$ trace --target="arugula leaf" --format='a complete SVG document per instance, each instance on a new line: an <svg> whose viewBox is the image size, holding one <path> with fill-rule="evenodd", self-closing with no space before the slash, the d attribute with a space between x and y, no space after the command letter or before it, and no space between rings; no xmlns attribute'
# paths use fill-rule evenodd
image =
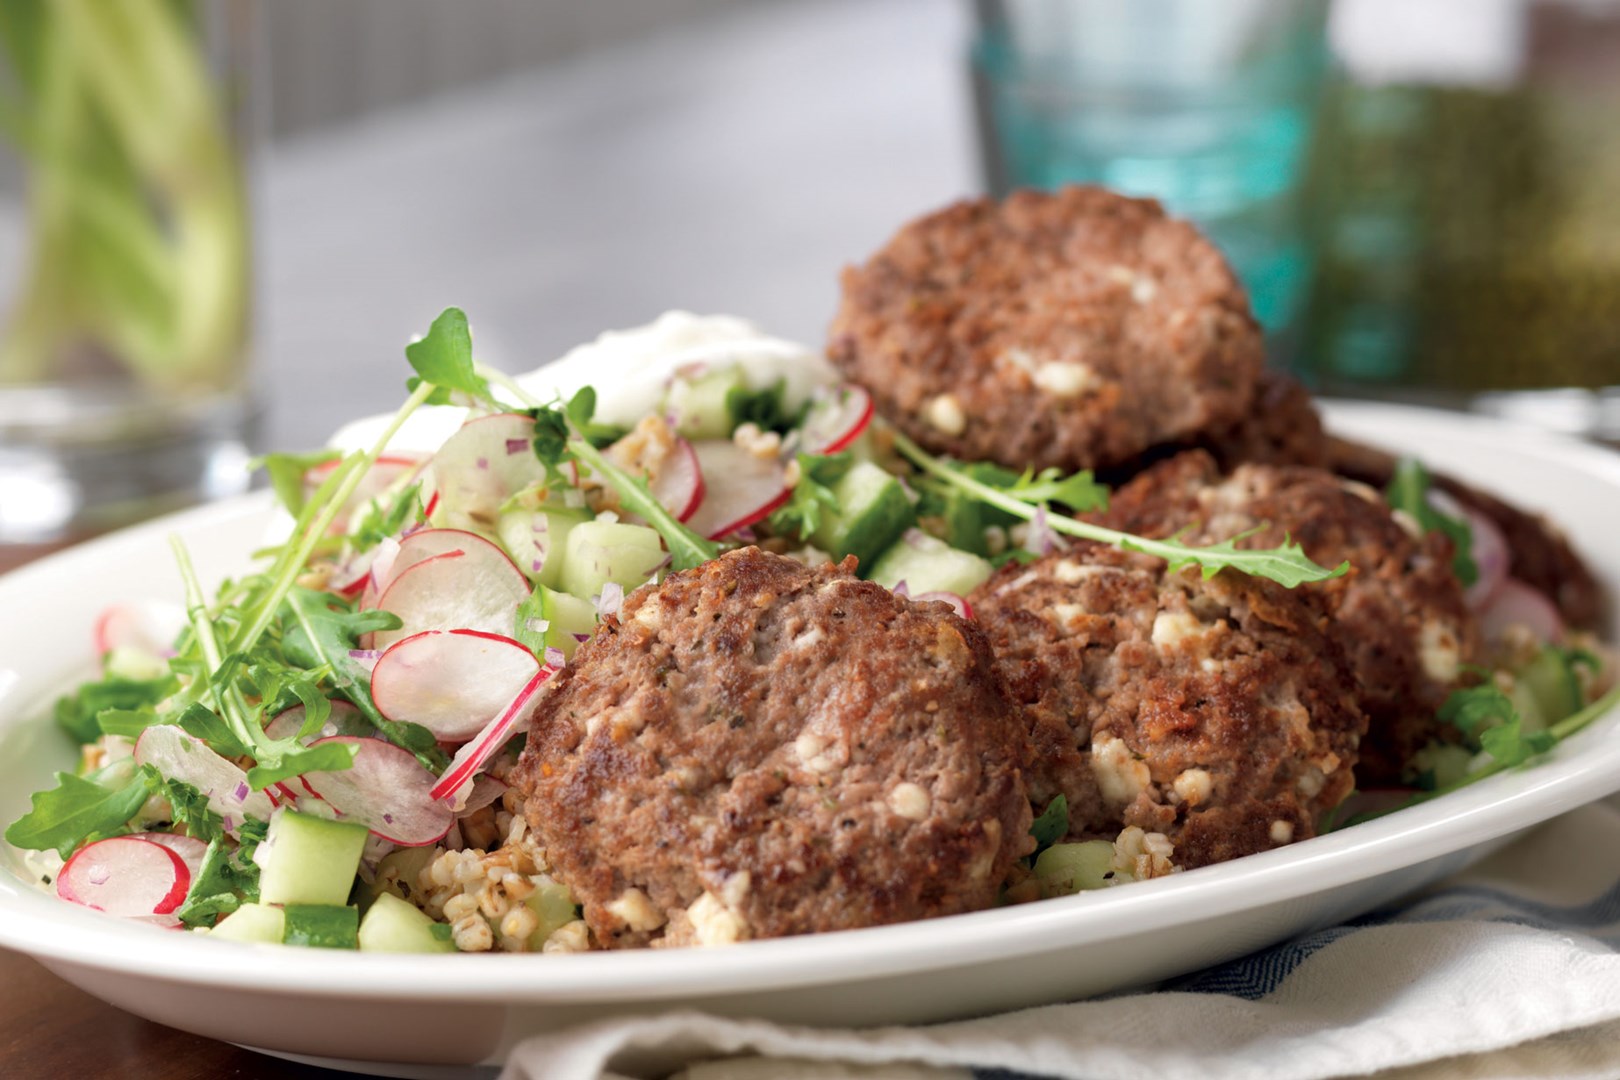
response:
<svg viewBox="0 0 1620 1080"><path fill-rule="evenodd" d="M596 402L596 394L594 387L586 386L578 390L565 406L564 415L575 433L597 448L602 448L616 441L626 433L622 427L597 421L594 417Z"/></svg>
<svg viewBox="0 0 1620 1080"><path fill-rule="evenodd" d="M206 843L225 836L223 819L209 808L208 798L192 785L162 776L152 765L142 767L154 792L162 796L171 808L171 823L183 826L188 834Z"/></svg>
<svg viewBox="0 0 1620 1080"><path fill-rule="evenodd" d="M513 637L537 656L543 659L546 647L544 632L531 628L531 623L543 620L544 600L547 587L537 583L528 598L519 605L515 618Z"/></svg>
<svg viewBox="0 0 1620 1080"><path fill-rule="evenodd" d="M366 506L362 517L347 540L356 550L366 551L387 539L398 535L405 528L408 519L424 520L420 498L422 484L418 482L405 487L393 496L392 500L385 503L380 499L373 499Z"/></svg>
<svg viewBox="0 0 1620 1080"><path fill-rule="evenodd" d="M1386 502L1394 510L1404 511L1416 520L1425 532L1440 532L1449 538L1453 545L1452 569L1459 582L1466 587L1478 581L1479 571L1472 554L1472 532L1467 520L1444 513L1435 507L1428 498L1433 480L1423 464L1415 458L1400 459L1385 493Z"/></svg>
<svg viewBox="0 0 1620 1080"><path fill-rule="evenodd" d="M245 840L233 849L222 837L212 839L190 887L185 901L175 914L186 926L213 925L218 917L235 911L243 902L256 902L259 897L259 868L252 860L252 852L262 838L252 839L248 838L248 828L246 824L241 831Z"/></svg>
<svg viewBox="0 0 1620 1080"><path fill-rule="evenodd" d="M1436 714L1439 720L1450 724L1476 740L1485 729L1518 720L1518 713L1510 697L1493 683L1487 683L1477 686L1457 689L1451 692Z"/></svg>
<svg viewBox="0 0 1620 1080"><path fill-rule="evenodd" d="M1460 689L1451 693L1438 712L1438 718L1453 725L1472 739L1502 767L1515 765L1551 748L1558 740L1550 731L1525 732L1522 718L1510 697L1493 684Z"/></svg>
<svg viewBox="0 0 1620 1080"><path fill-rule="evenodd" d="M295 516L301 512L306 502L305 479L310 470L320 465L340 459L343 452L333 449L326 449L305 453L272 453L264 455L250 463L251 468L265 468L272 490L286 509Z"/></svg>
<svg viewBox="0 0 1620 1080"><path fill-rule="evenodd" d="M1091 470L1083 470L1066 477L1054 466L1037 473L1031 468L1015 478L1011 484L997 485L1010 496L1029 505L1062 504L1077 512L1107 509L1110 492L1108 487L1095 481Z"/></svg>
<svg viewBox="0 0 1620 1080"><path fill-rule="evenodd" d="M766 524L775 535L808 537L818 528L823 512L836 512L838 508L837 498L831 487L847 473L853 462L853 456L849 451L828 455L798 454L796 458L801 473L788 502L771 514Z"/></svg>
<svg viewBox="0 0 1620 1080"><path fill-rule="evenodd" d="M136 771L127 781L117 786L102 784L93 779L60 772L56 774L57 787L32 794L30 811L9 826L5 833L6 841L19 848L38 850L56 849L65 859L87 839L113 834L120 830L139 812L153 792L149 776L143 771Z"/></svg>
<svg viewBox="0 0 1620 1080"><path fill-rule="evenodd" d="M79 744L94 742L103 732L96 719L102 711L121 710L133 711L157 705L179 689L179 680L170 673L155 679L138 680L108 675L97 681L84 683L72 694L58 699L55 708L55 721Z"/></svg>
<svg viewBox="0 0 1620 1080"><path fill-rule="evenodd" d="M1066 797L1060 793L1052 799L1042 813L1034 819L1029 831L1036 841L1036 847L1029 857L1031 861L1047 848L1058 842L1067 834L1069 827L1069 816Z"/></svg>
<svg viewBox="0 0 1620 1080"><path fill-rule="evenodd" d="M753 423L763 431L772 431L785 435L800 423L801 415L786 410L785 401L786 378L778 378L772 385L758 390L751 389L745 385L734 386L726 393L725 404L734 426L740 426L744 423Z"/></svg>
<svg viewBox="0 0 1620 1080"><path fill-rule="evenodd" d="M1173 539L1152 540L1049 512L1046 524L1057 532L1163 558L1174 568L1190 564L1199 565L1206 579L1226 568L1276 581L1290 588L1302 583L1337 577L1349 572L1348 561L1331 571L1311 561L1299 546L1286 540L1278 549L1240 550L1234 546L1241 536L1216 545L1196 548ZM986 503L1025 520L1033 520L1040 510L1011 494L972 477L967 470L930 455L904 435L896 432L893 443L900 453L924 471L972 495ZM1045 483L1034 477L1032 483Z"/></svg>
<svg viewBox="0 0 1620 1080"><path fill-rule="evenodd" d="M1035 553L1023 548L1009 548L988 558L993 567L998 569L1011 561L1020 565L1026 565L1037 560L1039 556Z"/></svg>
<svg viewBox="0 0 1620 1080"><path fill-rule="evenodd" d="M188 733L202 739L223 757L234 758L250 754L252 749L242 743L230 726L217 714L200 703L193 702L183 711L177 721L179 726Z"/></svg>
<svg viewBox="0 0 1620 1080"><path fill-rule="evenodd" d="M247 770L247 781L252 789L261 790L270 784L309 772L324 772L343 771L352 767L356 747L349 743L334 742L308 747L299 747L295 740L289 739L284 743L271 744L277 748L274 754L261 753L260 762Z"/></svg>
<svg viewBox="0 0 1620 1080"><path fill-rule="evenodd" d="M424 337L406 346L405 351L408 362L419 378L408 384L414 392L424 381L444 391L456 391L481 399L491 399L489 383L475 372L470 330L466 316L460 308L451 307L444 310L434 321ZM432 403L445 403L449 399L447 394L442 397L428 399Z"/></svg>
<svg viewBox="0 0 1620 1080"><path fill-rule="evenodd" d="M431 732L419 725L390 721L378 711L371 697L369 672L350 655L362 633L399 628L398 617L383 611L353 612L336 596L294 585L287 595L282 608L282 648L290 662L306 668L327 667L333 687L360 710L387 740L413 753L424 766L439 773L448 762Z"/></svg>
<svg viewBox="0 0 1620 1080"><path fill-rule="evenodd" d="M163 721L152 707L147 706L137 709L104 709L96 715L96 723L103 734L117 736L132 740L136 739L148 728Z"/></svg>

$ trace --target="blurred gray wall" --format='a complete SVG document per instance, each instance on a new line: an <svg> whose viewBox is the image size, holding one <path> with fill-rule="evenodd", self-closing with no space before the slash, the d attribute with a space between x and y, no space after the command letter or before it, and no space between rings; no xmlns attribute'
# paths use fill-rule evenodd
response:
<svg viewBox="0 0 1620 1080"><path fill-rule="evenodd" d="M260 0L257 16L268 53L271 130L274 138L297 133L534 67L558 63L599 48L645 36L716 11L772 0Z"/></svg>

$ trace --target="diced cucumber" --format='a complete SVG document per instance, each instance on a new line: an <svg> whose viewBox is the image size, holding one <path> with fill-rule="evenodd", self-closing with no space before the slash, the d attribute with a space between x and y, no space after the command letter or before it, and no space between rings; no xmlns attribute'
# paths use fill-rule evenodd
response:
<svg viewBox="0 0 1620 1080"><path fill-rule="evenodd" d="M1584 702L1580 681L1566 651L1555 646L1543 648L1516 676L1516 685L1525 687L1534 698L1546 723L1555 723L1580 710ZM1531 731L1527 720L1525 730Z"/></svg>
<svg viewBox="0 0 1620 1080"><path fill-rule="evenodd" d="M676 416L676 431L690 439L730 437L736 424L729 400L735 391L746 389L747 384L741 369L735 365L706 369L688 376L678 375L672 380L666 399L665 411Z"/></svg>
<svg viewBox="0 0 1620 1080"><path fill-rule="evenodd" d="M1105 839L1084 842L1055 844L1043 851L1035 861L1034 872L1041 883L1043 899L1106 887L1111 882L1108 876L1113 872L1114 845Z"/></svg>
<svg viewBox="0 0 1620 1080"><path fill-rule="evenodd" d="M591 519L590 513L582 509L549 508L537 511L523 509L509 510L501 515L497 523L497 536L507 553L531 582L556 587L561 576L566 547L566 537L574 527Z"/></svg>
<svg viewBox="0 0 1620 1080"><path fill-rule="evenodd" d="M546 647L560 649L566 658L571 659L580 642L576 635L592 635L597 627L597 616L595 608L589 601L554 589L545 589L542 585L541 616L548 624L543 636Z"/></svg>
<svg viewBox="0 0 1620 1080"><path fill-rule="evenodd" d="M1466 746L1430 742L1413 754L1408 764L1407 773L1420 781L1426 777L1435 789L1447 787L1463 779L1471 769L1476 754Z"/></svg>
<svg viewBox="0 0 1620 1080"><path fill-rule="evenodd" d="M604 583L615 582L628 591L646 582L666 558L658 533L649 527L596 520L577 525L568 532L565 555L559 584L564 592L586 600L601 593Z"/></svg>
<svg viewBox="0 0 1620 1080"><path fill-rule="evenodd" d="M358 927L358 946L361 951L401 953L446 953L456 951L453 942L433 930L437 924L419 908L387 892L378 895Z"/></svg>
<svg viewBox="0 0 1620 1080"><path fill-rule="evenodd" d="M264 846L267 853L261 864L260 892L263 903L314 905L342 905L349 899L368 831L363 825L326 819L282 808L273 813Z"/></svg>
<svg viewBox="0 0 1620 1080"><path fill-rule="evenodd" d="M284 914L280 908L258 903L244 903L234 912L228 915L209 931L209 937L244 942L278 944L284 940Z"/></svg>
<svg viewBox="0 0 1620 1080"><path fill-rule="evenodd" d="M142 649L131 646L117 646L107 652L103 659L104 669L107 675L131 681L154 681L170 674L167 661Z"/></svg>
<svg viewBox="0 0 1620 1080"><path fill-rule="evenodd" d="M532 950L538 950L552 933L579 917L570 889L565 885L554 883L541 887L529 896L526 902L539 919L537 927L531 934L528 944Z"/></svg>
<svg viewBox="0 0 1620 1080"><path fill-rule="evenodd" d="M872 462L857 461L833 487L838 512L824 515L811 540L836 560L852 553L858 558L860 571L867 576L879 554L896 541L915 521L914 508L900 480Z"/></svg>
<svg viewBox="0 0 1620 1080"><path fill-rule="evenodd" d="M904 580L911 595L933 592L947 592L965 597L990 577L993 568L987 559L953 548L939 539L914 530L879 557L868 577L890 589Z"/></svg>
<svg viewBox="0 0 1620 1080"><path fill-rule="evenodd" d="M282 940L284 944L307 947L343 949L358 949L359 912L357 907L320 904L288 904L283 909L285 926Z"/></svg>

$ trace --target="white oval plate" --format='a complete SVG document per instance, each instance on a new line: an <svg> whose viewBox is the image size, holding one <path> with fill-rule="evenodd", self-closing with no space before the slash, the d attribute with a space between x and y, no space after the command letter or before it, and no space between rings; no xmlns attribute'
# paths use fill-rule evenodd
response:
<svg viewBox="0 0 1620 1080"><path fill-rule="evenodd" d="M1436 880L1524 828L1620 789L1620 716L1613 712L1542 761L1396 815L1283 849L1126 888L927 922L724 948L569 955L392 956L228 944L118 921L56 900L32 884L16 851L0 850L0 944L31 954L87 991L139 1015L196 1033L285 1054L407 1066L497 1061L520 1037L595 1018L681 1006L811 1025L863 1025L934 1021L1086 996L1187 972L1354 915ZM268 499L253 495L153 522L68 551L0 579L0 817L8 823L27 808L29 793L48 784L51 769L70 767L74 751L46 719L45 704L88 666L90 623L113 599L175 599L180 593L165 537L172 531L184 536L206 581L243 570L270 517ZM1620 591L1620 455L1482 418L1359 403L1331 407L1331 424L1342 433L1417 453L1430 463L1556 516L1611 590Z"/></svg>

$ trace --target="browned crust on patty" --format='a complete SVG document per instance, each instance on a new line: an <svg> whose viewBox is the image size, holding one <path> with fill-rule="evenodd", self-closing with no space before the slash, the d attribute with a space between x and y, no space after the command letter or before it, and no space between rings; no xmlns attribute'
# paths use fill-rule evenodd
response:
<svg viewBox="0 0 1620 1080"><path fill-rule="evenodd" d="M575 656L537 710L516 780L527 796L526 813L563 880L570 884L600 945L689 944L704 938L688 912L706 893L741 924L741 936L765 937L893 923L988 907L1013 860L1028 850L1031 815L1022 775L1029 753L1024 726L997 675L984 634L940 603L914 603L853 576L853 561L817 570L749 547L636 592ZM645 894L661 925L637 925L614 906L632 887Z"/></svg>
<svg viewBox="0 0 1620 1080"><path fill-rule="evenodd" d="M1114 528L1160 538L1188 529L1184 539L1193 544L1216 543L1259 527L1240 547L1275 547L1291 537L1315 561L1330 568L1348 560L1352 569L1342 577L1300 586L1299 593L1325 613L1351 661L1369 724L1358 771L1365 784L1399 784L1406 760L1428 741L1452 734L1434 715L1464 670L1477 656L1479 629L1451 567L1451 542L1436 532L1416 537L1396 518L1376 491L1318 469L1247 465L1224 477L1210 456L1194 450L1151 469L1118 491L1104 520Z"/></svg>
<svg viewBox="0 0 1620 1080"><path fill-rule="evenodd" d="M1318 816L1347 796L1364 723L1344 657L1310 606L1281 586L1227 571L1205 581L1195 568L1169 573L1164 562L1087 543L1026 565L1003 567L970 598L1012 692L1029 711L1037 752L1029 787L1038 808L1059 792L1070 800L1070 836L1108 836L1129 825L1170 836L1178 865L1193 867L1234 858L1314 835Z"/></svg>
<svg viewBox="0 0 1620 1080"><path fill-rule="evenodd" d="M1262 362L1262 343L1243 289L1217 250L1188 223L1169 218L1153 200L1132 199L1093 187L1067 187L1055 193L1019 191L1000 204L986 198L962 202L908 224L864 265L843 272L843 302L830 330L829 356L847 377L872 391L879 412L933 452L1015 467L1097 468L1128 462L1151 447L1237 422L1250 404ZM947 397L964 421L958 426L937 403Z"/></svg>

